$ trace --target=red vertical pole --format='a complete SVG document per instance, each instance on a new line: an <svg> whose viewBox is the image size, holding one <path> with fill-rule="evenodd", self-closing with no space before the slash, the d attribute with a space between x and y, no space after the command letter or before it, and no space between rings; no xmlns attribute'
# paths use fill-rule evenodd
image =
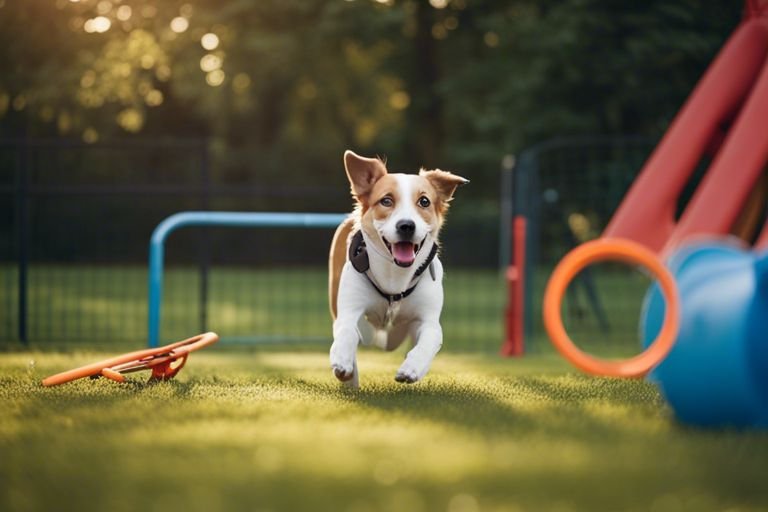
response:
<svg viewBox="0 0 768 512"><path fill-rule="evenodd" d="M522 356L524 352L524 325L525 291L526 218L518 214L514 219L512 237L513 241L512 262L506 273L508 288L508 301L505 316L506 325L505 334L505 339L500 352L502 356Z"/></svg>

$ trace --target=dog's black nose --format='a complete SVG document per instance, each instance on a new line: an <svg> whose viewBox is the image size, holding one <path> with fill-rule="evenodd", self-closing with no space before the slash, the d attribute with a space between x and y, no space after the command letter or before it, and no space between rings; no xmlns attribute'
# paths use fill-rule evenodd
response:
<svg viewBox="0 0 768 512"><path fill-rule="evenodd" d="M413 235L415 231L415 222L411 220L401 220L396 223L396 227L397 233L403 236L409 237Z"/></svg>

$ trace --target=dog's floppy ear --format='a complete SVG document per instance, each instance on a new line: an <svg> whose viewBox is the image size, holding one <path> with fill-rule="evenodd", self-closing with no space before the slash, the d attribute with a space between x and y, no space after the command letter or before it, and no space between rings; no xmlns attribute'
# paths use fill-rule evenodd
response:
<svg viewBox="0 0 768 512"><path fill-rule="evenodd" d="M437 192L444 208L450 202L457 187L469 183L469 180L457 175L444 171L438 169L434 170L426 170L422 169L419 174L423 177L427 179Z"/></svg>
<svg viewBox="0 0 768 512"><path fill-rule="evenodd" d="M360 201L365 201L373 186L379 179L387 174L387 170L382 160L375 158L370 158L362 157L349 150L344 153L344 160L346 172L351 185L352 194Z"/></svg>

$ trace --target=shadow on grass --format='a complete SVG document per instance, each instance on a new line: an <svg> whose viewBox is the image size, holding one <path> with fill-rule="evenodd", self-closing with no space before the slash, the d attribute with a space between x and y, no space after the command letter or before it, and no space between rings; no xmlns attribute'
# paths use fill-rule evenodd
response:
<svg viewBox="0 0 768 512"><path fill-rule="evenodd" d="M530 428L534 426L529 416L500 401L496 396L476 389L464 387L458 384L441 383L416 387L397 386L387 387L377 387L356 392L346 392L350 399L361 405L394 415L410 417L414 421L428 421L488 433L501 433L511 429Z"/></svg>
<svg viewBox="0 0 768 512"><path fill-rule="evenodd" d="M512 434L519 435L550 431L567 438L591 438L602 435L619 437L632 425L609 415L596 414L589 407L623 409L631 411L638 407L637 414L664 414L662 402L652 385L636 382L580 378L555 379L546 377L517 377L470 385L452 381L426 382L412 386L383 383L369 385L358 390L354 390L302 380L300 385L314 393L330 394L341 400L379 411L398 419L405 417L410 421L435 423L484 435L501 436Z"/></svg>

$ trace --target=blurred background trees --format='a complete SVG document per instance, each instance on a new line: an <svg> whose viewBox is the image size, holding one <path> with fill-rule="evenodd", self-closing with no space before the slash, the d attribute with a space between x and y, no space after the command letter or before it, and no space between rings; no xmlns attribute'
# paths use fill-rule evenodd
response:
<svg viewBox="0 0 768 512"><path fill-rule="evenodd" d="M92 143L118 137L203 137L209 141L214 173L232 183L266 183L287 179L309 184L345 183L340 164L344 148L387 157L394 169L438 166L471 177L475 194L494 194L500 158L552 136L565 134L626 133L659 136L740 17L741 3L712 0L650 0L646 2L619 2L608 0L251 0L0 0L0 137L75 137Z"/></svg>

